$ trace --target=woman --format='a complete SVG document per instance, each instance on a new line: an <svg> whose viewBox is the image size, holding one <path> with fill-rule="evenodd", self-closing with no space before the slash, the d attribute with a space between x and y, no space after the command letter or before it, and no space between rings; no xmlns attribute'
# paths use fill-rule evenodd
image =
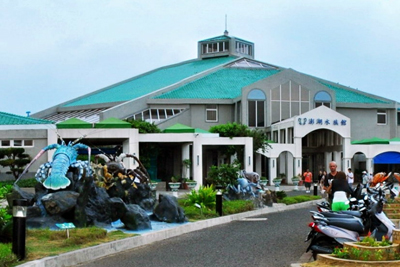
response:
<svg viewBox="0 0 400 267"><path fill-rule="evenodd" d="M336 176L332 181L327 191L329 192L333 195L332 206L331 204L332 211L337 211L348 210L350 206L349 207L348 199L349 195L353 195L353 191L351 187L349 185L346 178L346 174L342 172L338 172Z"/></svg>

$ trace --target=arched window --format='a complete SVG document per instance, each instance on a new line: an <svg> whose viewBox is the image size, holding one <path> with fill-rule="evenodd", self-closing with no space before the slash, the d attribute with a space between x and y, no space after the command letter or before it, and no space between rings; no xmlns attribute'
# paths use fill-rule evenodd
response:
<svg viewBox="0 0 400 267"><path fill-rule="evenodd" d="M266 98L265 94L262 90L256 89L254 89L249 92L247 99L248 99L248 126L251 127L265 127L265 104Z"/></svg>
<svg viewBox="0 0 400 267"><path fill-rule="evenodd" d="M330 94L325 91L321 91L317 93L314 98L315 107L318 107L322 105L326 106L330 108L331 107L331 103L332 99L330 95Z"/></svg>

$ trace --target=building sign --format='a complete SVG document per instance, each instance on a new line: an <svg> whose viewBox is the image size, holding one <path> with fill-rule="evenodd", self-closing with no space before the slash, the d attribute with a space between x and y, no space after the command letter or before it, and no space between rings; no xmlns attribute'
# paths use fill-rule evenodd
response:
<svg viewBox="0 0 400 267"><path fill-rule="evenodd" d="M313 118L308 118L304 117L302 118L298 118L298 121L299 125L327 125L342 126L346 126L347 122L346 120L342 119L343 120L335 119L331 119Z"/></svg>

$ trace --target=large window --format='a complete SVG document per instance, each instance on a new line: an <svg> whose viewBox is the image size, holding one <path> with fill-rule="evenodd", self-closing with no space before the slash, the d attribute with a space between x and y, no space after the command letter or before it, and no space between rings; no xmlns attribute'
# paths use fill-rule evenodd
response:
<svg viewBox="0 0 400 267"><path fill-rule="evenodd" d="M207 43L202 45L202 54L216 53L217 52L229 51L229 42L227 41L223 41L221 42Z"/></svg>
<svg viewBox="0 0 400 267"><path fill-rule="evenodd" d="M302 114L310 110L310 104L309 97L310 93L308 89L292 81L289 81L271 90L271 105L268 110L271 116L271 124L290 118L294 116Z"/></svg>
<svg viewBox="0 0 400 267"><path fill-rule="evenodd" d="M331 108L331 98L330 94L325 91L321 91L317 93L314 98L315 107L318 107L322 105L326 106L330 108Z"/></svg>
<svg viewBox="0 0 400 267"><path fill-rule="evenodd" d="M386 110L382 110L378 109L377 112L377 124L384 125L386 125L387 121L387 115Z"/></svg>
<svg viewBox="0 0 400 267"><path fill-rule="evenodd" d="M238 42L237 40L236 45L236 52L243 54L246 54L252 56L253 51L252 50L252 46L249 44L244 43L242 42Z"/></svg>
<svg viewBox="0 0 400 267"><path fill-rule="evenodd" d="M248 97L248 126L251 127L265 127L265 102L266 98L264 93L263 91L258 89L254 89L249 92Z"/></svg>
<svg viewBox="0 0 400 267"><path fill-rule="evenodd" d="M206 122L217 122L218 120L218 112L217 105L206 105Z"/></svg>

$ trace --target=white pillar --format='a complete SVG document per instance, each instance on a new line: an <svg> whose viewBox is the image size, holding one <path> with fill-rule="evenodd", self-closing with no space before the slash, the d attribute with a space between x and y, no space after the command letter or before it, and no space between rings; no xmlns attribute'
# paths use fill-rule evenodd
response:
<svg viewBox="0 0 400 267"><path fill-rule="evenodd" d="M245 138L245 146L244 161L244 165L246 165L242 168L247 172L253 172L253 166L254 162L253 155L253 142L252 138Z"/></svg>
<svg viewBox="0 0 400 267"><path fill-rule="evenodd" d="M374 173L374 171L373 167L374 167L372 163L372 158L366 158L366 169L368 170L365 170L369 172L367 173Z"/></svg>
<svg viewBox="0 0 400 267"><path fill-rule="evenodd" d="M192 156L193 160L192 162L193 176L193 180L197 182L196 190L200 187L199 186L203 185L203 172L202 165L203 167L202 156L202 146L201 137L197 137L193 144L193 152Z"/></svg>
<svg viewBox="0 0 400 267"><path fill-rule="evenodd" d="M135 138L135 136L131 136L123 142L123 152L127 154L131 154L135 156L140 159L139 154L139 145L138 138ZM130 169L134 169L139 166L138 162L136 162L133 158L127 157L123 160L123 161L125 168Z"/></svg>
<svg viewBox="0 0 400 267"><path fill-rule="evenodd" d="M344 165L342 171L347 171L348 168L352 168L352 165L351 158L343 158Z"/></svg>
<svg viewBox="0 0 400 267"><path fill-rule="evenodd" d="M277 158L269 158L269 173L268 177L269 185L273 185L272 180L275 178L277 178Z"/></svg>
<svg viewBox="0 0 400 267"><path fill-rule="evenodd" d="M324 153L325 163L325 168L324 168L327 173L328 173L330 172L329 165L329 164L332 160L332 153L330 152L326 152Z"/></svg>
<svg viewBox="0 0 400 267"><path fill-rule="evenodd" d="M181 160L182 170L182 178L190 178L190 167L188 168L183 164L183 160L188 159L190 160L190 145L189 143L185 143L183 144L182 145L182 156Z"/></svg>
<svg viewBox="0 0 400 267"><path fill-rule="evenodd" d="M261 177L262 168L261 164L262 165L261 161L262 163L262 155L258 153L255 153L255 164L256 164L255 168L255 172L257 172Z"/></svg>

